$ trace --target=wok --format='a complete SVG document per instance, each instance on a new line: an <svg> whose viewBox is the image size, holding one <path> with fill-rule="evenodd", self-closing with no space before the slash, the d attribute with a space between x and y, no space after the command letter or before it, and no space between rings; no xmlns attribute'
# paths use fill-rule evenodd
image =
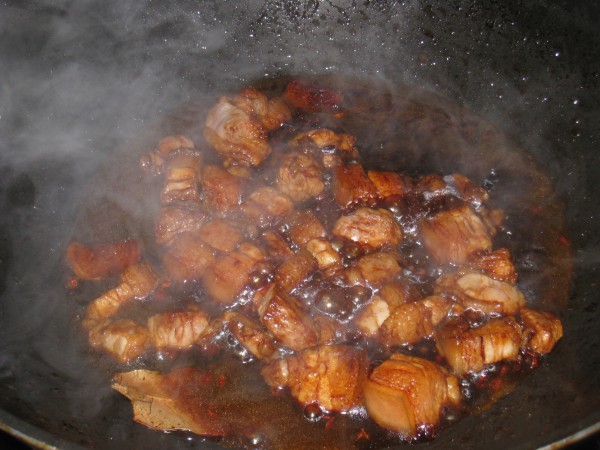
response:
<svg viewBox="0 0 600 450"><path fill-rule="evenodd" d="M99 2L91 1L6 2L0 15L0 57L4 71L0 107L0 205L3 211L0 220L0 428L36 446L67 448L189 448L200 443L208 449L218 444L184 435L153 432L133 423L128 403L111 390L103 372L92 364L71 325L70 310L65 297L63 256L80 211L90 197L90 180L100 167L115 165L114 148L125 148L161 118L189 100L209 98L264 77L334 73L430 90L494 123L519 142L546 173L558 196L566 201L566 218L573 247L574 279L566 307L561 312L566 336L538 370L492 407L441 432L435 441L419 445L424 448L534 448L552 444L565 445L600 429L600 325L596 319L600 298L597 292L599 239L597 231L600 189L594 178L598 169L600 46L598 6L554 1L517 2L391 2L281 1L221 3L203 2ZM529 256L532 264L544 256L534 252Z"/></svg>

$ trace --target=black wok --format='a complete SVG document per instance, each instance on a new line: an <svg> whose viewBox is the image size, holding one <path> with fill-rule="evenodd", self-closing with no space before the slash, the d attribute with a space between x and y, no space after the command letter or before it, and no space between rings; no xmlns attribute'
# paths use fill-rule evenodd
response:
<svg viewBox="0 0 600 450"><path fill-rule="evenodd" d="M64 291L64 252L85 199L89 198L89 181L101 165L111 164L115 147L123 148L157 120L188 100L210 97L266 76L333 73L417 86L437 93L497 124L530 152L566 204L566 217L574 252L574 279L567 306L561 310L566 336L537 371L491 408L444 431L424 448L534 448L552 444L565 445L600 429L600 323L596 320L600 301L597 291L599 239L597 229L600 206L597 176L600 115L600 39L598 6L560 2L361 2L282 1L219 3L199 2L99 2L91 1L9 2L0 7L0 62L3 72L0 90L0 208L0 428L37 446L68 448L188 448L201 442L209 449L216 443L150 431L132 422L129 404L110 389L104 373L91 363L70 324L70 314ZM533 264L544 255L530 254Z"/></svg>

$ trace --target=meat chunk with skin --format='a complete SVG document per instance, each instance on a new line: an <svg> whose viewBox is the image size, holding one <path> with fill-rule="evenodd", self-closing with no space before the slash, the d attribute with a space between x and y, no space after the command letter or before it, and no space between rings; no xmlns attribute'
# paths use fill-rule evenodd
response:
<svg viewBox="0 0 600 450"><path fill-rule="evenodd" d="M267 230L260 234L267 247L268 252L270 256L276 259L281 259L291 257L294 253L284 238L277 232L273 230Z"/></svg>
<svg viewBox="0 0 600 450"><path fill-rule="evenodd" d="M168 245L178 234L197 231L203 226L207 219L207 215L196 208L178 207L170 206L161 208L155 226L155 236L156 242L160 245Z"/></svg>
<svg viewBox="0 0 600 450"><path fill-rule="evenodd" d="M244 240L244 236L238 228L226 220L218 219L214 219L202 225L197 234L201 240L215 249L224 252L232 252Z"/></svg>
<svg viewBox="0 0 600 450"><path fill-rule="evenodd" d="M201 278L201 281L209 296L216 301L226 305L231 305L242 290L248 283L252 272L258 264L265 256L261 249L249 243L243 243L238 250L223 255L207 268Z"/></svg>
<svg viewBox="0 0 600 450"><path fill-rule="evenodd" d="M293 80L287 86L284 95L285 99L289 102L296 108L300 109L307 112L333 112L338 110L343 99L343 93L320 87L315 83L305 80Z"/></svg>
<svg viewBox="0 0 600 450"><path fill-rule="evenodd" d="M201 276L209 265L215 261L214 250L201 239L198 233L183 233L176 236L169 246L167 250L162 256L162 265L172 281L176 283L181 283L199 280Z"/></svg>
<svg viewBox="0 0 600 450"><path fill-rule="evenodd" d="M191 150L181 150L173 155L166 165L164 184L161 194L161 202L166 205L181 202L200 202L199 177L201 172L202 160L202 154Z"/></svg>
<svg viewBox="0 0 600 450"><path fill-rule="evenodd" d="M257 221L262 226L269 224L274 219L279 219L288 215L294 211L294 207L293 202L289 196L271 187L260 187L249 195L247 202L242 205L242 209L246 217Z"/></svg>
<svg viewBox="0 0 600 450"><path fill-rule="evenodd" d="M365 281L371 286L375 286L391 282L399 275L401 274L402 270L398 262L398 255L388 252L378 252L362 256L357 262L357 267Z"/></svg>
<svg viewBox="0 0 600 450"><path fill-rule="evenodd" d="M414 344L421 340L432 336L434 328L437 325L446 317L452 306L451 301L438 296L432 296L416 302L406 303L395 308L382 324L379 330L379 334L381 343L388 346Z"/></svg>
<svg viewBox="0 0 600 450"><path fill-rule="evenodd" d="M67 248L66 255L66 259L68 264L76 276L85 280L97 280L120 273L129 266L139 261L140 257L140 248L138 242L134 240L125 240L105 244L87 245L76 242L71 242Z"/></svg>
<svg viewBox="0 0 600 450"><path fill-rule="evenodd" d="M125 269L121 275L119 285L103 294L94 300L88 305L86 317L84 321L84 326L89 329L108 318L114 316L124 304L132 300L146 297L152 293L158 284L158 275L150 265L145 262L141 262Z"/></svg>
<svg viewBox="0 0 600 450"><path fill-rule="evenodd" d="M290 292L299 285L307 280L314 272L317 268L317 262L313 256L307 251L303 250L287 259L276 269L274 279L275 283L284 291L289 293Z"/></svg>
<svg viewBox="0 0 600 450"><path fill-rule="evenodd" d="M484 314L503 315L513 315L518 313L521 308L525 305L525 298L523 294L517 287L505 282L499 281L477 272L461 272L455 275L449 275L438 280L435 289L435 293L442 293L446 292L456 296L457 300L468 309L480 312Z"/></svg>
<svg viewBox="0 0 600 450"><path fill-rule="evenodd" d="M166 312L154 315L148 319L147 324L150 338L154 346L158 349L168 349L175 350L188 348L197 343L206 336L209 329L209 318L207 314L201 311L180 311L178 312Z"/></svg>
<svg viewBox="0 0 600 450"><path fill-rule="evenodd" d="M318 268L321 270L333 270L341 268L341 258L338 252L333 247L331 243L325 239L321 238L316 238L308 241L306 245L306 250L317 260Z"/></svg>
<svg viewBox="0 0 600 450"><path fill-rule="evenodd" d="M352 163L347 165L340 165L335 168L333 183L333 191L334 197L339 206L346 207L355 204L370 206L374 205L377 198L377 190L367 175L362 165L356 163Z"/></svg>
<svg viewBox="0 0 600 450"><path fill-rule="evenodd" d="M230 332L236 337L243 347L247 349L252 355L258 359L268 359L277 355L278 349L273 338L263 326L255 320L250 318L243 314L235 311L227 311L224 315L224 319Z"/></svg>
<svg viewBox="0 0 600 450"><path fill-rule="evenodd" d="M242 109L232 104L228 98L222 97L216 105L208 112L204 129L204 137L223 159L226 166L237 165L254 167L260 165L271 152L267 131L259 120L252 117Z"/></svg>
<svg viewBox="0 0 600 450"><path fill-rule="evenodd" d="M92 347L106 352L122 363L126 363L135 359L140 356L146 351L149 336L147 329L131 320L122 319L114 321L107 321L102 325L97 326L90 330L89 335L89 342Z"/></svg>
<svg viewBox="0 0 600 450"><path fill-rule="evenodd" d="M393 172L373 171L368 171L367 176L373 184L377 193L378 198L385 199L392 197L402 197L410 188L409 182L407 178L398 173Z"/></svg>
<svg viewBox="0 0 600 450"><path fill-rule="evenodd" d="M305 350L301 353L272 361L263 367L262 374L268 384L274 387L289 387L293 397L302 405L317 403L326 410L344 412L362 404L362 386L366 378L369 363L366 351L343 345L327 345Z"/></svg>
<svg viewBox="0 0 600 450"><path fill-rule="evenodd" d="M222 215L230 211L236 207L241 203L242 193L242 183L240 179L222 168L214 165L206 165L203 170L201 180L201 184L204 197L204 202L207 208L211 211Z"/></svg>
<svg viewBox="0 0 600 450"><path fill-rule="evenodd" d="M282 292L273 285L267 292L257 305L259 319L264 326L271 334L274 337L287 347L293 350L299 351L317 345L319 337L312 320L311 316L295 298Z"/></svg>
<svg viewBox="0 0 600 450"><path fill-rule="evenodd" d="M303 211L295 214L289 224L289 235L294 244L299 247L304 247L311 239L324 238L326 235L326 231L323 225L316 216L316 215L309 211Z"/></svg>
<svg viewBox="0 0 600 450"><path fill-rule="evenodd" d="M373 370L369 378L364 385L364 393L365 405L369 416L379 425L409 438L416 437L418 427L425 425L429 426L438 424L441 417L442 409L449 404L458 404L460 400L460 392L457 379L435 363L424 359L396 353Z"/></svg>
<svg viewBox="0 0 600 450"><path fill-rule="evenodd" d="M490 251L492 247L492 241L486 226L478 214L468 204L455 209L440 212L430 218L423 220L420 227L421 234L425 248L438 263L460 265L464 264L473 253L480 251Z"/></svg>
<svg viewBox="0 0 600 450"><path fill-rule="evenodd" d="M510 284L515 285L517 281L517 272L508 249L504 248L500 248L491 252L480 252L472 255L467 264L467 267L475 270L479 270L488 276L496 280L506 282Z"/></svg>
<svg viewBox="0 0 600 450"><path fill-rule="evenodd" d="M446 180L453 185L463 200L470 203L476 207L479 207L489 199L489 195L486 189L477 185L463 175L456 173L446 178Z"/></svg>
<svg viewBox="0 0 600 450"><path fill-rule="evenodd" d="M154 175L159 175L162 171L163 165L170 155L181 149L194 149L194 143L187 137L183 135L172 135L164 138L159 142L157 148L151 152L142 156L140 163L142 169Z"/></svg>
<svg viewBox="0 0 600 450"><path fill-rule="evenodd" d="M333 228L333 235L344 238L374 249L380 248L386 246L394 246L401 242L403 237L401 229L389 211L382 209L360 208L351 214L340 217L335 224Z"/></svg>
<svg viewBox="0 0 600 450"><path fill-rule="evenodd" d="M323 179L323 170L317 161L310 156L302 153L293 152L285 155L279 168L277 173L276 186L279 190L287 195L297 202L302 202L318 195L322 192L325 186Z"/></svg>
<svg viewBox="0 0 600 450"><path fill-rule="evenodd" d="M286 122L291 121L291 111L285 102L280 98L269 99L265 94L252 87L247 87L232 99L232 103L252 117L260 121L264 128L269 131L279 128Z"/></svg>
<svg viewBox="0 0 600 450"><path fill-rule="evenodd" d="M486 365L506 360L514 360L518 357L521 344L522 329L513 317L492 319L480 327L474 328L469 328L469 324L465 321L460 319L448 321L435 331L436 346L440 354L445 357L455 373L460 376L468 372L476 372L482 370Z"/></svg>
<svg viewBox="0 0 600 450"><path fill-rule="evenodd" d="M523 346L536 353L543 354L550 353L559 339L563 336L563 328L560 319L550 312L539 311L528 308L522 308L520 312L521 318L524 325L524 330L523 335L524 339Z"/></svg>
<svg viewBox="0 0 600 450"><path fill-rule="evenodd" d="M355 318L353 322L359 332L364 336L368 338L373 338L378 336L380 327L390 315L391 311L390 306L380 295L374 295L369 303L362 308Z"/></svg>

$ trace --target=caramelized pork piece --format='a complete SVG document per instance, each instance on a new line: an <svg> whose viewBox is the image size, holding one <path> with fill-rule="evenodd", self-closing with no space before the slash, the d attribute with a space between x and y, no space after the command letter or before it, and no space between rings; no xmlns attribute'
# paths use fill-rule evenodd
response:
<svg viewBox="0 0 600 450"><path fill-rule="evenodd" d="M107 321L103 324L92 328L89 333L89 342L92 347L106 352L122 363L126 363L140 356L145 352L148 339L148 330L144 327L130 320L121 319L113 322Z"/></svg>
<svg viewBox="0 0 600 450"><path fill-rule="evenodd" d="M525 298L523 294L517 287L505 282L496 280L480 273L472 272L460 273L443 277L436 282L435 293L442 293L446 292L456 296L458 301L468 309L480 312L484 314L507 315L516 315L525 304Z"/></svg>
<svg viewBox="0 0 600 450"><path fill-rule="evenodd" d="M435 331L436 346L440 354L445 357L454 372L459 376L472 371L476 372L482 370L486 365L505 360L515 360L518 356L521 343L522 330L513 317L492 319L480 327L469 329L468 323L462 319L450 320Z"/></svg>
<svg viewBox="0 0 600 450"><path fill-rule="evenodd" d="M259 166L271 152L267 131L259 120L252 117L242 109L232 104L226 97L222 97L219 101L208 113L204 129L204 137L223 159L226 166L236 165L249 166Z"/></svg>
<svg viewBox="0 0 600 450"><path fill-rule="evenodd" d="M381 343L387 346L402 345L413 344L421 340L432 336L434 328L437 325L445 318L452 307L452 302L439 296L431 296L419 301L402 304L394 309L381 325L379 332Z"/></svg>
<svg viewBox="0 0 600 450"><path fill-rule="evenodd" d="M413 302L422 299L422 295L416 287L405 278L402 278L392 283L386 284L379 289L379 294L388 304L392 308L394 308L405 303Z"/></svg>
<svg viewBox="0 0 600 450"><path fill-rule="evenodd" d="M209 318L207 314L201 311L182 311L180 312L166 312L155 315L149 318L147 322L147 326L150 338L152 342L157 349L184 349L198 343L202 338L206 336L209 329Z"/></svg>
<svg viewBox="0 0 600 450"><path fill-rule="evenodd" d="M274 387L289 387L292 395L302 405L317 403L327 411L347 411L362 404L362 385L367 376L367 372L369 363L366 351L343 345L327 345L305 350L301 353L272 361L263 367L262 373L267 383Z"/></svg>
<svg viewBox="0 0 600 450"><path fill-rule="evenodd" d="M305 80L293 80L287 86L284 95L285 99L289 102L296 108L308 112L333 112L338 110L343 99L343 93L323 88L312 82Z"/></svg>
<svg viewBox="0 0 600 450"><path fill-rule="evenodd" d="M126 240L104 244L90 245L86 245L76 242L71 242L67 248L66 255L66 259L68 264L76 276L85 280L97 280L120 273L127 267L139 261L140 257L140 250L138 242L134 240Z"/></svg>
<svg viewBox="0 0 600 450"><path fill-rule="evenodd" d="M199 280L201 276L209 265L213 263L215 258L214 251L210 246L205 244L199 233L182 233L176 236L169 246L167 250L162 256L162 265L172 281L176 283L181 283Z"/></svg>
<svg viewBox="0 0 600 450"><path fill-rule="evenodd" d="M194 144L189 138L183 135L172 135L164 138L159 142L157 148L153 151L142 156L140 163L142 169L155 175L161 173L162 167L171 154L181 149L194 149Z"/></svg>
<svg viewBox="0 0 600 450"><path fill-rule="evenodd" d="M316 238L308 241L306 245L306 250L316 259L320 270L335 270L341 267L341 258L338 252L333 247L331 243L325 239L321 238Z"/></svg>
<svg viewBox="0 0 600 450"><path fill-rule="evenodd" d="M241 313L233 311L228 311L223 315L229 330L236 337L243 347L247 349L252 355L258 359L268 359L273 357L277 354L278 348L275 343L273 338L263 326L258 322Z"/></svg>
<svg viewBox="0 0 600 450"><path fill-rule="evenodd" d="M277 232L273 230L267 230L262 233L262 238L266 244L268 251L269 255L274 258L279 259L287 258L293 255L294 253L284 238Z"/></svg>
<svg viewBox="0 0 600 450"><path fill-rule="evenodd" d="M308 143L313 145L320 149L331 148L334 150L345 152L350 152L354 151L354 145L356 141L355 137L349 134L337 133L329 129L322 129L311 130L295 135L288 143L288 145L293 148L304 147Z"/></svg>
<svg viewBox="0 0 600 450"><path fill-rule="evenodd" d="M372 338L378 336L380 327L390 315L391 311L390 306L380 295L374 295L368 304L363 307L357 315L353 322L360 333L367 338Z"/></svg>
<svg viewBox="0 0 600 450"><path fill-rule="evenodd" d="M415 185L415 191L419 193L423 194L423 198L427 200L433 197L440 195L444 195L448 193L447 184L442 176L438 174L428 174L419 179Z"/></svg>
<svg viewBox="0 0 600 450"><path fill-rule="evenodd" d="M319 338L310 314L306 312L298 300L293 297L286 294L273 285L266 293L259 302L257 306L259 319L272 336L283 343L285 346L297 351L317 345Z"/></svg>
<svg viewBox="0 0 600 450"><path fill-rule="evenodd" d="M432 217L421 222L421 234L424 246L436 261L441 264L449 264L461 265L465 263L470 255L478 251L490 251L492 247L492 242L487 228L477 213L466 204L458 208L440 212Z"/></svg>
<svg viewBox="0 0 600 450"><path fill-rule="evenodd" d="M202 284L211 298L226 305L231 305L237 296L248 283L252 272L256 267L258 262L264 259L265 256L261 249L247 242L240 245L239 249L230 253L223 255L206 269L201 279Z"/></svg>
<svg viewBox="0 0 600 450"><path fill-rule="evenodd" d="M305 246L311 239L324 238L326 235L326 231L323 225L316 216L316 215L309 211L302 211L295 214L289 224L289 234L291 239L296 246L301 247Z"/></svg>
<svg viewBox="0 0 600 450"><path fill-rule="evenodd" d="M399 255L388 252L378 252L362 256L357 262L356 268L357 267L366 283L371 286L377 286L383 284L392 282L401 272L402 270L398 262Z"/></svg>
<svg viewBox="0 0 600 450"><path fill-rule="evenodd" d="M144 262L142 262L131 266L124 270L120 278L120 284L94 300L88 305L86 317L84 321L84 326L89 329L102 321L115 315L120 308L126 303L134 299L140 299L148 296L157 287L158 281L158 276L152 267Z"/></svg>
<svg viewBox="0 0 600 450"><path fill-rule="evenodd" d="M163 207L160 211L155 226L155 236L156 242L160 245L166 245L173 241L176 235L187 232L194 232L200 229L207 219L206 214L196 208L176 207Z"/></svg>
<svg viewBox="0 0 600 450"><path fill-rule="evenodd" d="M320 165L315 159L308 155L296 152L285 154L277 173L276 186L280 191L290 196L294 201L299 202L305 201L320 194L323 190L325 186L323 180L323 171Z"/></svg>
<svg viewBox="0 0 600 450"><path fill-rule="evenodd" d="M164 205L181 202L200 202L199 182L199 178L202 162L202 154L191 150L182 150L173 155L166 165L164 184L161 194L161 200Z"/></svg>
<svg viewBox="0 0 600 450"><path fill-rule="evenodd" d="M425 425L437 425L440 421L442 410L448 404L458 404L460 400L460 392L457 379L448 373L441 367L430 361L397 353L374 369L369 378L364 384L365 405L370 418L383 427L399 433L410 438L416 436L418 427Z"/></svg>
<svg viewBox="0 0 600 450"><path fill-rule="evenodd" d="M482 187L477 185L463 175L456 173L446 178L446 180L451 183L463 200L470 203L475 207L479 207L489 199L489 193Z"/></svg>
<svg viewBox="0 0 600 450"><path fill-rule="evenodd" d="M307 280L314 272L317 268L317 261L308 251L302 250L296 254L287 259L276 269L274 279L275 283L285 292L289 293L290 292L299 285Z"/></svg>
<svg viewBox="0 0 600 450"><path fill-rule="evenodd" d="M335 200L340 206L345 207L355 204L370 206L374 205L377 197L377 190L365 172L363 166L357 163L353 163L346 165L338 165L335 169L333 181L333 192Z"/></svg>
<svg viewBox="0 0 600 450"><path fill-rule="evenodd" d="M383 199L394 197L402 197L406 192L410 190L409 180L405 177L398 173L392 172L372 171L368 171L368 177L373 184L376 190L378 198Z"/></svg>
<svg viewBox="0 0 600 450"><path fill-rule="evenodd" d="M479 270L488 276L499 281L503 281L515 285L517 281L517 272L508 249L504 248L500 248L491 252L480 252L472 255L467 264L467 267L475 270Z"/></svg>
<svg viewBox="0 0 600 450"><path fill-rule="evenodd" d="M237 96L233 98L232 103L252 117L259 120L266 130L270 131L281 127L286 122L291 121L291 111L285 102L280 98L268 99L268 97L253 87L247 87L240 92Z"/></svg>
<svg viewBox="0 0 600 450"><path fill-rule="evenodd" d="M203 224L197 234L202 240L213 248L225 252L229 252L235 249L243 241L244 237L239 229L226 220L215 219Z"/></svg>
<svg viewBox="0 0 600 450"><path fill-rule="evenodd" d="M550 353L556 343L563 335L563 330L561 322L554 314L547 312L539 311L528 308L522 308L520 312L521 318L524 325L524 330L523 334L524 340L523 347L528 347L531 351L541 354Z"/></svg>
<svg viewBox="0 0 600 450"><path fill-rule="evenodd" d="M402 239L402 231L390 212L384 209L360 208L351 214L340 217L334 225L333 232L335 236L344 238L361 244L367 247L374 248L378 248L397 245Z"/></svg>
<svg viewBox="0 0 600 450"><path fill-rule="evenodd" d="M265 225L274 219L280 218L288 215L292 213L294 209L293 202L289 196L271 187L261 187L251 193L246 202L242 206L244 214L249 218L255 220L261 225Z"/></svg>
<svg viewBox="0 0 600 450"><path fill-rule="evenodd" d="M241 203L242 189L241 180L227 171L218 166L212 165L206 165L203 170L201 179L201 183L204 196L204 202L208 210L212 211L213 213L224 214L230 211Z"/></svg>

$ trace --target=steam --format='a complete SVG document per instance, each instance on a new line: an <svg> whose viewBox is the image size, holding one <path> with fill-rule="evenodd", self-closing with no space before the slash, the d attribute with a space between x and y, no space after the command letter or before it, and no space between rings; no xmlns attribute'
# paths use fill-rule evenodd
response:
<svg viewBox="0 0 600 450"><path fill-rule="evenodd" d="M478 8L465 1L453 6L415 0L373 2L268 0L264 2L179 2L175 5L157 1L48 0L37 2L7 2L0 12L0 62L3 70L0 85L0 206L11 213L0 219L0 229L7 234L5 283L0 312L0 379L16 380L33 367L49 367L73 382L99 375L68 357L82 353L70 330L62 280L64 251L79 207L87 194L84 188L99 166L109 161L114 149L135 138L145 128L184 102L226 92L259 78L290 74L338 73L414 85L434 91L476 110L519 138L551 172L563 196L576 190L579 175L588 171L569 154L579 143L598 145L597 131L581 117L590 113L600 123L597 112L589 111L599 96L586 97L598 83L598 74L572 65L578 56L600 61L598 45L587 55L575 54L575 44L530 30L522 18L498 5ZM15 202L9 193L31 184L31 201ZM65 406L68 416L77 416L83 408L75 399ZM103 410L100 400L86 413L88 419ZM542 160L549 146L556 158ZM524 40L512 42L515 27ZM547 21L561 12L549 8ZM584 189L598 194L598 186L587 185ZM39 391L25 396L33 403ZM27 385L16 384L19 391L27 392ZM583 28L583 40L593 31ZM27 355L16 357L25 347Z"/></svg>

